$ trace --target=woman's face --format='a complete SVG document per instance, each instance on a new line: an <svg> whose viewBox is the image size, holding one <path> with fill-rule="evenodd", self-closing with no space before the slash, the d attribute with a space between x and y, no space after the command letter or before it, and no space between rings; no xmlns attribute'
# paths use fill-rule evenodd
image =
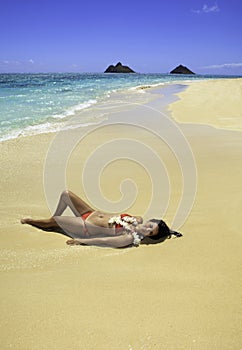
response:
<svg viewBox="0 0 242 350"><path fill-rule="evenodd" d="M153 236L157 234L158 234L158 224L150 221L148 221L143 224L140 224L136 226L136 231L145 236Z"/></svg>

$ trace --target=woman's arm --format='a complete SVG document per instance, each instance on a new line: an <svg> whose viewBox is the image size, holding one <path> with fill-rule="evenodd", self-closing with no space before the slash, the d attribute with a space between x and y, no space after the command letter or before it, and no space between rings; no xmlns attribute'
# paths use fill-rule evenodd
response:
<svg viewBox="0 0 242 350"><path fill-rule="evenodd" d="M115 248L126 247L132 244L133 244L134 239L132 235L121 235L119 236L110 237L94 238L87 239L85 238L68 240L66 243L69 245L84 245L93 246L110 247Z"/></svg>

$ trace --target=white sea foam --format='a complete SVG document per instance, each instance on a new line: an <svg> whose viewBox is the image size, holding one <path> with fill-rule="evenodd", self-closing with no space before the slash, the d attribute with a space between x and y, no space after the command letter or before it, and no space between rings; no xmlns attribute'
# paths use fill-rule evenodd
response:
<svg viewBox="0 0 242 350"><path fill-rule="evenodd" d="M88 126L96 125L100 124L103 120L104 114L100 114L99 118L95 118L95 121L85 122L84 122L80 120L78 122L76 121L72 125L69 121L65 122L59 122L55 123L49 122L28 126L20 130L11 131L6 135L2 135L4 136L0 137L0 142L9 140L21 137L34 136L32 135L42 134L53 133L66 130L81 128L90 127Z"/></svg>
<svg viewBox="0 0 242 350"><path fill-rule="evenodd" d="M32 136L33 135L47 133L52 133L67 129L75 129L81 127L87 127L92 125L99 124L103 119L103 114L101 113L93 120L88 120L85 118L78 118L78 120L75 120L75 124L71 124L68 119L66 121L50 122L39 123L35 125L30 125L23 128L10 131L7 134L0 136L0 142L9 140L20 137ZM97 100L92 99L84 103L79 104L68 109L61 114L56 114L51 116L51 118L56 119L64 119L74 116L79 112L89 108L93 105L97 103ZM1 122L2 126L6 125L10 125L12 123L9 121ZM24 120L30 119L29 116L21 119Z"/></svg>
<svg viewBox="0 0 242 350"><path fill-rule="evenodd" d="M139 85L132 87L129 88L129 90L133 91L137 91L141 92L139 91L144 92L142 91L150 88L154 88L158 86L162 86L168 84L164 82L160 82L158 83L153 83L145 85Z"/></svg>
<svg viewBox="0 0 242 350"><path fill-rule="evenodd" d="M52 116L53 118L62 119L71 116L75 115L76 113L77 112L87 108L97 103L97 100L91 99L93 100L89 100L86 102L79 104L68 109L61 114L55 114Z"/></svg>

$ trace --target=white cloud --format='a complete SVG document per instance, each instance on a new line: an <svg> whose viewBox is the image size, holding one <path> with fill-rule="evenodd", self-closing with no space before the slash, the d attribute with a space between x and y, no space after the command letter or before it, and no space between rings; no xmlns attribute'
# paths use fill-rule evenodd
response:
<svg viewBox="0 0 242 350"><path fill-rule="evenodd" d="M242 67L242 63L225 63L223 64L214 65L210 65L202 67L200 68L204 69L216 69L227 68L231 68Z"/></svg>
<svg viewBox="0 0 242 350"><path fill-rule="evenodd" d="M219 12L220 10L217 4L215 3L214 5L210 6L209 6L206 4L203 5L201 9L193 10L193 9L191 10L192 12L197 14L204 13L210 13Z"/></svg>
<svg viewBox="0 0 242 350"><path fill-rule="evenodd" d="M218 12L219 10L219 8L217 4L213 5L214 6L209 7L205 4L204 6L203 4L202 12L206 13L213 12Z"/></svg>
<svg viewBox="0 0 242 350"><path fill-rule="evenodd" d="M35 63L33 59L29 59L28 61L24 61L12 60L6 60L0 61L0 64L3 65L15 65L19 66L20 65L33 64Z"/></svg>
<svg viewBox="0 0 242 350"><path fill-rule="evenodd" d="M0 61L0 64L3 65L12 65L12 64L16 65L20 65L22 63L16 60L11 61L7 60L2 60L4 61Z"/></svg>

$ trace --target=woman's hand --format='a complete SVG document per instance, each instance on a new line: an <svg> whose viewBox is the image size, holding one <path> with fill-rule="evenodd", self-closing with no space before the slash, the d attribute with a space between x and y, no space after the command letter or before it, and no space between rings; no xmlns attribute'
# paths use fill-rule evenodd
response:
<svg viewBox="0 0 242 350"><path fill-rule="evenodd" d="M67 240L66 243L68 245L86 245L80 241L81 240L75 239L69 239L71 240Z"/></svg>
<svg viewBox="0 0 242 350"><path fill-rule="evenodd" d="M143 222L143 218L140 216L135 216L136 219L138 224L142 224Z"/></svg>

